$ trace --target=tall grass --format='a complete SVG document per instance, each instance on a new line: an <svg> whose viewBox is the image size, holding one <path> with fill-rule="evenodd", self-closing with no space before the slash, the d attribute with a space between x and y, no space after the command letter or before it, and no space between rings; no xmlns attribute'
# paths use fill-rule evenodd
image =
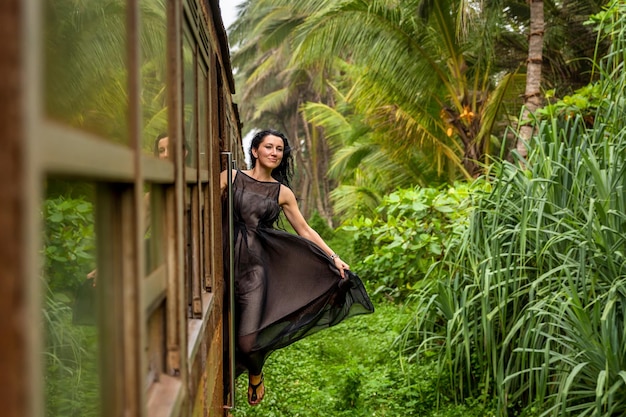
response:
<svg viewBox="0 0 626 417"><path fill-rule="evenodd" d="M459 399L470 397L497 397L498 415L585 416L611 416L626 415L626 119L626 76L624 72L626 3L622 0L614 3L613 8L597 17L603 23L599 32L613 43L611 53L600 61L600 101L591 123L588 115L572 110L553 114L539 124L537 133L529 144L529 156L522 169L519 165L507 162L495 164L484 180L491 181L492 191L478 199L466 236L454 257L447 257L442 263L453 272L448 279L429 286L415 295L417 309L413 320L404 332L405 348L415 355L439 354L440 374L449 380L441 386L452 386L450 394Z"/></svg>

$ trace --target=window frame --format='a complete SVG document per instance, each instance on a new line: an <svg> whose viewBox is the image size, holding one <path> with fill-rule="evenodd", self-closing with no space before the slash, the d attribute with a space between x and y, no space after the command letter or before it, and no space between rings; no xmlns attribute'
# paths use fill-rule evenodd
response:
<svg viewBox="0 0 626 417"><path fill-rule="evenodd" d="M100 294L99 327L103 334L101 346L102 415L187 415L186 407L196 402L194 389L199 387L192 365L205 359L206 349L220 347L221 336L207 345L205 332L208 326L220 327L222 303L218 296L223 289L221 242L221 211L217 178L223 166L219 151L240 145L240 129L229 94L234 92L223 74L224 46L217 43L205 18L215 12L215 7L195 0L171 0L166 3L167 34L168 134L175 145L173 163L159 160L144 153L141 139L140 15L139 0L127 0L127 57L129 110L129 144L117 144L50 119L40 110L44 101L42 86L43 73L42 6L35 0L27 0L24 44L31 48L26 60L27 74L35 80L27 89L28 119L31 123L25 134L28 172L26 182L31 184L28 201L32 208L27 215L31 238L37 235L40 224L37 213L41 198L41 183L47 178L69 178L97 183L96 204L98 208L96 218ZM203 76L206 92L196 98L196 108L205 108L206 129L195 129L196 150L201 150L200 141L204 141L206 168L202 168L200 152L196 152L196 168L184 167L183 134L184 126L181 41L184 29L193 31L198 58L205 71L196 71ZM164 260L148 273L145 267L144 238L146 210L144 188L147 183L158 189L159 198L154 203L163 214ZM192 249L193 319L186 316L184 282L185 258L185 198L187 187L191 187L191 239ZM162 341L155 354L163 358L153 375L147 370L150 362L144 346L154 340ZM32 291L31 313L37 318L40 314L40 291L35 284ZM42 411L41 394L43 387L40 382L30 389L37 394L33 409ZM34 237L29 256L36 258L38 239ZM39 375L41 362L35 360L32 371L33 376ZM33 333L34 346L41 347L41 335ZM28 356L34 358L41 354L35 347ZM204 97L204 107L198 107L198 97Z"/></svg>

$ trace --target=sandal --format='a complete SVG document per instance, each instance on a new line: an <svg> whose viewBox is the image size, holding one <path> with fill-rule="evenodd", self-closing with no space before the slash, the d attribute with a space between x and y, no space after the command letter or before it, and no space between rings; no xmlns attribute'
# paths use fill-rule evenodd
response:
<svg viewBox="0 0 626 417"><path fill-rule="evenodd" d="M257 389L264 384L264 376L265 375L261 374L261 378L258 384L252 384L249 380L249 385L248 387L252 389L252 392L248 391L248 402L251 406L258 405L262 400L265 394L265 389L263 389L263 393L264 394L259 397L257 393Z"/></svg>

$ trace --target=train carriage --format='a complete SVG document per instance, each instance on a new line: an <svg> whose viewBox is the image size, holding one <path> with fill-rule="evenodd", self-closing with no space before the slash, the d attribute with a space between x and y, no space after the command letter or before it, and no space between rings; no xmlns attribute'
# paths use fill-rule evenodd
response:
<svg viewBox="0 0 626 417"><path fill-rule="evenodd" d="M228 300L223 269L222 205L218 174L234 161L243 161L239 115L233 99L234 89L227 39L217 0L3 0L0 4L0 24L3 37L0 48L0 127L3 147L0 157L0 313L0 359L3 378L0 403L4 417L45 416L227 416L231 400Z"/></svg>

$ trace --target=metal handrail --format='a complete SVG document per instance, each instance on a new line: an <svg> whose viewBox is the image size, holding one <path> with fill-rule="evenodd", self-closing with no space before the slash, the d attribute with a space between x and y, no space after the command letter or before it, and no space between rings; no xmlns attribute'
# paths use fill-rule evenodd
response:
<svg viewBox="0 0 626 417"><path fill-rule="evenodd" d="M234 275L234 228L233 209L234 211L233 201L232 170L236 167L231 152L222 152L227 158L227 187L228 221L229 267L229 306L228 310L229 326L229 333L230 385L230 403L227 408L235 409L235 378L236 374L235 351L235 342L236 338L235 319L234 314L235 314Z"/></svg>

